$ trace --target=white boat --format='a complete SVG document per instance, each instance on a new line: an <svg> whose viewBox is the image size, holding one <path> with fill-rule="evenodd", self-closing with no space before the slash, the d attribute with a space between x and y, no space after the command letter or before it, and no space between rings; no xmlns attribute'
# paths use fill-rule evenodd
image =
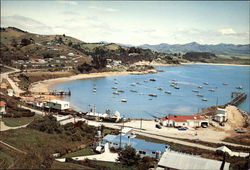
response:
<svg viewBox="0 0 250 170"><path fill-rule="evenodd" d="M200 89L204 87L202 86L198 86L199 89L200 87Z"/></svg>
<svg viewBox="0 0 250 170"><path fill-rule="evenodd" d="M127 100L126 99L122 99L119 101L123 102L127 102Z"/></svg>
<svg viewBox="0 0 250 170"><path fill-rule="evenodd" d="M117 89L117 87L115 86L110 87L113 89Z"/></svg>
<svg viewBox="0 0 250 170"><path fill-rule="evenodd" d="M158 90L163 90L163 88L161 87L159 87Z"/></svg>
<svg viewBox="0 0 250 170"><path fill-rule="evenodd" d="M215 92L215 89L210 89L207 91Z"/></svg>
<svg viewBox="0 0 250 170"><path fill-rule="evenodd" d="M202 101L207 101L207 99L205 98L203 98Z"/></svg>
<svg viewBox="0 0 250 170"><path fill-rule="evenodd" d="M243 86L239 85L241 86L237 86L234 88L239 89L243 89Z"/></svg>
<svg viewBox="0 0 250 170"><path fill-rule="evenodd" d="M201 97L205 96L202 94L197 94L196 96Z"/></svg>
<svg viewBox="0 0 250 170"><path fill-rule="evenodd" d="M206 82L202 84L207 85L209 84Z"/></svg>
<svg viewBox="0 0 250 170"><path fill-rule="evenodd" d="M135 90L130 90L130 92L138 92Z"/></svg>
<svg viewBox="0 0 250 170"><path fill-rule="evenodd" d="M173 94L172 93L171 91L165 91L165 93L169 94Z"/></svg>
<svg viewBox="0 0 250 170"><path fill-rule="evenodd" d="M142 83L138 82L135 84L142 85L140 84Z"/></svg>
<svg viewBox="0 0 250 170"><path fill-rule="evenodd" d="M116 92L112 92L114 93L112 94L119 95L119 92L115 91Z"/></svg>
<svg viewBox="0 0 250 170"><path fill-rule="evenodd" d="M134 83L129 84L132 86L133 86L137 85Z"/></svg>
<svg viewBox="0 0 250 170"><path fill-rule="evenodd" d="M180 89L180 87L176 86L173 87L176 89Z"/></svg>
<svg viewBox="0 0 250 170"><path fill-rule="evenodd" d="M192 90L192 92L200 92L197 90Z"/></svg>
<svg viewBox="0 0 250 170"><path fill-rule="evenodd" d="M157 94L151 93L148 95L152 97L157 97Z"/></svg>
<svg viewBox="0 0 250 170"><path fill-rule="evenodd" d="M96 92L96 89L91 90L94 92Z"/></svg>
<svg viewBox="0 0 250 170"><path fill-rule="evenodd" d="M228 83L223 83L223 85L228 85Z"/></svg>

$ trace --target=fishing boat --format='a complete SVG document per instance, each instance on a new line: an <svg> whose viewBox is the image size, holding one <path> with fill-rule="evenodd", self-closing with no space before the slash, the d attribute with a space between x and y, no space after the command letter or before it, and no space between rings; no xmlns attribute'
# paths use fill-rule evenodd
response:
<svg viewBox="0 0 250 170"><path fill-rule="evenodd" d="M215 89L210 89L207 91L215 92Z"/></svg>
<svg viewBox="0 0 250 170"><path fill-rule="evenodd" d="M117 87L115 86L110 87L113 89L117 89Z"/></svg>
<svg viewBox="0 0 250 170"><path fill-rule="evenodd" d="M152 97L157 97L157 94L151 93L148 95Z"/></svg>
<svg viewBox="0 0 250 170"><path fill-rule="evenodd" d="M122 90L119 90L116 92L122 92L122 93L126 91Z"/></svg>
<svg viewBox="0 0 250 170"><path fill-rule="evenodd" d="M161 87L159 87L158 90L163 90L163 88Z"/></svg>
<svg viewBox="0 0 250 170"><path fill-rule="evenodd" d="M156 81L156 79L152 78L150 79L148 80L150 81Z"/></svg>
<svg viewBox="0 0 250 170"><path fill-rule="evenodd" d="M137 91L132 89L132 90L129 91L131 92L137 92Z"/></svg>
<svg viewBox="0 0 250 170"><path fill-rule="evenodd" d="M165 91L165 93L169 94L173 94L172 93L171 91Z"/></svg>
<svg viewBox="0 0 250 170"><path fill-rule="evenodd" d="M202 101L207 101L207 99L205 98L203 98Z"/></svg>
<svg viewBox="0 0 250 170"><path fill-rule="evenodd" d="M239 85L241 86L237 86L234 88L239 89L243 89L243 86Z"/></svg>
<svg viewBox="0 0 250 170"><path fill-rule="evenodd" d="M192 92L200 92L197 90L192 90Z"/></svg>
<svg viewBox="0 0 250 170"><path fill-rule="evenodd" d="M116 91L114 92L113 93L113 94L118 95L120 94L118 93L120 92Z"/></svg>
<svg viewBox="0 0 250 170"><path fill-rule="evenodd" d="M223 85L228 85L228 83L223 83Z"/></svg>
<svg viewBox="0 0 250 170"><path fill-rule="evenodd" d="M208 83L206 82L202 83L205 85L208 85Z"/></svg>
<svg viewBox="0 0 250 170"><path fill-rule="evenodd" d="M198 86L199 89L200 87L200 89L204 87L202 86Z"/></svg>
<svg viewBox="0 0 250 170"><path fill-rule="evenodd" d="M127 102L127 100L126 99L122 99L119 101L123 102Z"/></svg>
<svg viewBox="0 0 250 170"><path fill-rule="evenodd" d="M202 94L197 94L196 96L201 97L205 96Z"/></svg>

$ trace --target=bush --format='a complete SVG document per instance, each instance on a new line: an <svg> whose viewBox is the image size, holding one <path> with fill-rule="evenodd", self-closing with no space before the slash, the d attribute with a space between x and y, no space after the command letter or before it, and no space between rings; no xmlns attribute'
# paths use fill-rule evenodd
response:
<svg viewBox="0 0 250 170"><path fill-rule="evenodd" d="M136 151L133 147L129 146L126 146L125 149L121 150L118 154L118 157L117 162L118 162L125 166L131 166L138 165L140 161L140 155L136 153Z"/></svg>

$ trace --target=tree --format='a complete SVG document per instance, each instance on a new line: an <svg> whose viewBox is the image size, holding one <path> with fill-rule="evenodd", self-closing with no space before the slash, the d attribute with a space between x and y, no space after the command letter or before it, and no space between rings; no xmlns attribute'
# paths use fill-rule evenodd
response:
<svg viewBox="0 0 250 170"><path fill-rule="evenodd" d="M129 146L126 146L125 149L121 150L118 154L118 157L117 162L118 162L125 166L131 166L138 165L140 161L140 155L136 153L136 151L133 147Z"/></svg>
<svg viewBox="0 0 250 170"><path fill-rule="evenodd" d="M102 48L97 48L99 47L95 48L94 53L92 58L93 58L92 62L93 66L97 69L100 69L106 67L107 61L108 51L107 51Z"/></svg>
<svg viewBox="0 0 250 170"><path fill-rule="evenodd" d="M16 39L12 39L11 46L16 47L17 47L18 43L17 43Z"/></svg>

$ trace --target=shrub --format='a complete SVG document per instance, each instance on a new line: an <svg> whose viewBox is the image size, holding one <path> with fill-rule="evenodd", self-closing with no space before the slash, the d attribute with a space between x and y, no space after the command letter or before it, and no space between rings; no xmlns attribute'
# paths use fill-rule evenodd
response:
<svg viewBox="0 0 250 170"><path fill-rule="evenodd" d="M126 146L125 149L121 150L118 154L118 157L117 162L118 162L125 166L131 166L138 165L140 160L140 155L136 153L136 151L133 147L129 146Z"/></svg>

